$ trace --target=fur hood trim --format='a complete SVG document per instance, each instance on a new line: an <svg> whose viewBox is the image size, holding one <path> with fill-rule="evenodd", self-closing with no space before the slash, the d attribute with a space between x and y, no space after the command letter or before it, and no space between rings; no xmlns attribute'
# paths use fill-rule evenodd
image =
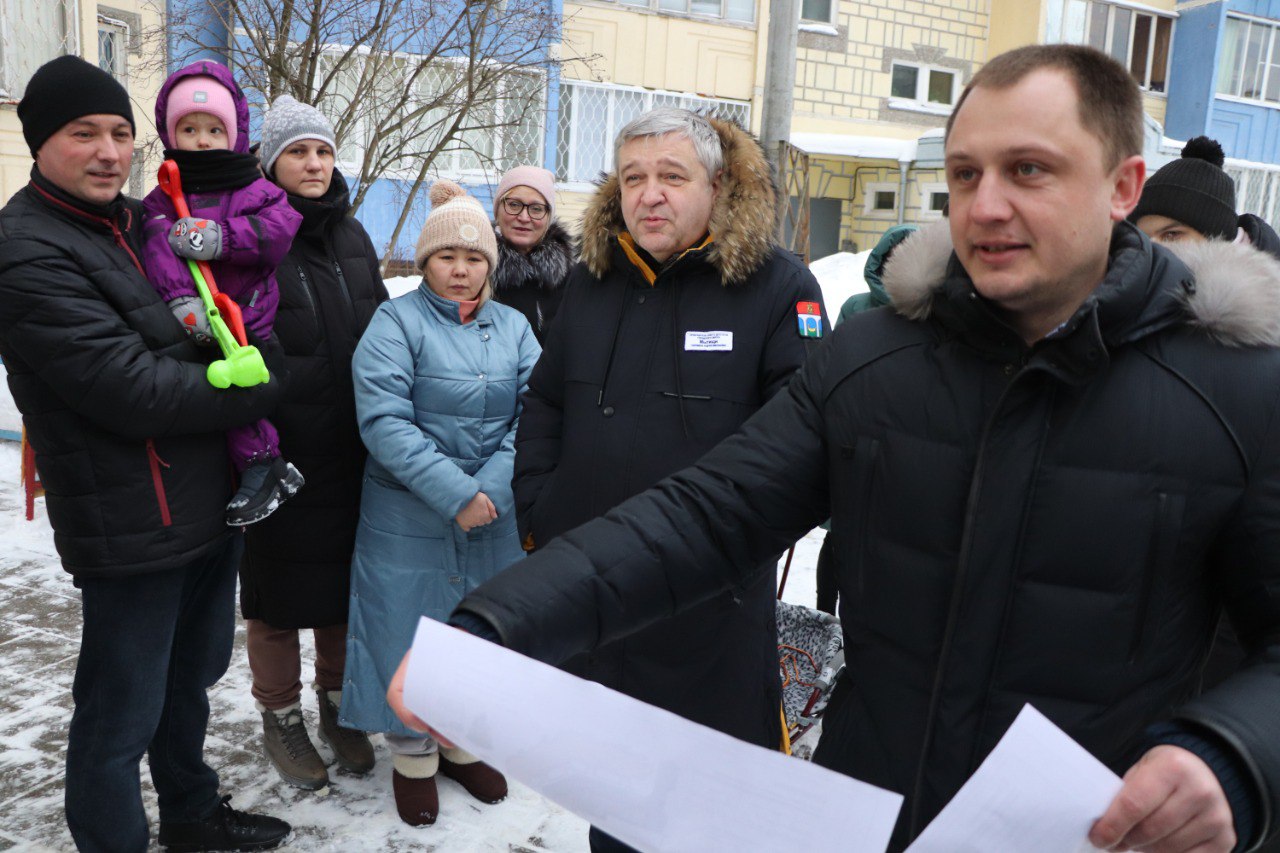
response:
<svg viewBox="0 0 1280 853"><path fill-rule="evenodd" d="M502 236L495 224L494 230L497 241L499 262L496 268L491 274L491 282L496 292L508 291L526 286L547 291L556 290L562 286L575 259L575 249L572 237L558 222L553 221L539 243L526 255L514 249Z"/></svg>
<svg viewBox="0 0 1280 853"><path fill-rule="evenodd" d="M1280 260L1250 245L1220 240L1211 240L1200 243L1179 243L1167 248L1194 274L1194 286L1181 291L1180 298L1188 323L1202 329L1221 344L1232 346L1280 346ZM940 293L954 255L948 224L945 220L923 228L902 242L886 264L882 278L895 310L909 320L923 320L930 315L935 297Z"/></svg>
<svg viewBox="0 0 1280 853"><path fill-rule="evenodd" d="M720 186L711 214L709 229L714 239L708 252L708 260L719 272L725 285L741 283L762 266L775 245L776 193L771 170L760 145L746 130L731 122L711 117L710 122L719 134L724 154ZM601 279L610 271L616 235L626 230L621 208L617 171L607 176L597 189L584 214L581 243L581 258L593 275Z"/></svg>

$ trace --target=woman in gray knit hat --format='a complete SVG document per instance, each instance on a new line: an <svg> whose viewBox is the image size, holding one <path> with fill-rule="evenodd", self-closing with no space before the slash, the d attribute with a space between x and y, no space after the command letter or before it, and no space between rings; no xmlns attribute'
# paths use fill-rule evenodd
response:
<svg viewBox="0 0 1280 853"><path fill-rule="evenodd" d="M373 768L374 753L364 733L337 725L345 670L348 593L365 451L356 427L351 365L354 350L379 304L387 299L374 246L361 224L349 215L348 187L335 165L336 147L332 125L317 109L282 95L272 106L263 123L259 155L264 174L287 192L289 203L304 219L288 254L277 270L281 299L273 330L286 354L289 376L273 419L290 457L308 468L308 487L273 515L249 529L241 572L241 609L246 621L253 693L262 714L266 755L286 783L313 790L328 784L328 771L307 733L301 710L300 629L311 629L315 646L314 690L317 696L320 738L330 745L339 768L361 774Z"/></svg>

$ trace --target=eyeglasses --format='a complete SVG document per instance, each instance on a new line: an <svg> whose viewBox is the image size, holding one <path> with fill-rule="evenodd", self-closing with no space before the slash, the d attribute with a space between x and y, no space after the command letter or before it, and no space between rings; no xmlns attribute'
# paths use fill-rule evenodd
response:
<svg viewBox="0 0 1280 853"><path fill-rule="evenodd" d="M501 202L506 213L514 217L519 215L526 210L531 220L542 220L546 215L548 211L548 207L544 204L538 203L526 203L514 198L506 198Z"/></svg>

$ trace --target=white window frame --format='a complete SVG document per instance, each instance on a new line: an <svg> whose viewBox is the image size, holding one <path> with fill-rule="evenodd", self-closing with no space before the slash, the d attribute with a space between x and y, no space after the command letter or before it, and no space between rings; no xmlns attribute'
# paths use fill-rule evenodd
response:
<svg viewBox="0 0 1280 853"><path fill-rule="evenodd" d="M1264 97L1253 97L1232 92L1224 92L1220 87L1214 91L1216 97L1235 102L1266 105L1274 108L1280 105L1280 100L1268 100L1265 96L1272 72L1280 73L1276 67L1280 62L1280 50L1277 50L1276 42L1280 39L1280 22L1237 13L1227 13L1226 21L1235 21L1251 28L1257 27L1269 31L1266 40L1265 50L1259 60L1266 69L1258 90L1264 93ZM1248 53L1246 49L1239 58L1237 70L1241 71L1239 83L1242 88L1247 77L1243 74L1243 66ZM1221 85L1225 76L1219 68L1218 85ZM1245 43L1249 39L1246 33Z"/></svg>
<svg viewBox="0 0 1280 853"><path fill-rule="evenodd" d="M115 53L116 61L116 67L111 69L102 68L109 72L123 87L128 88L128 64L129 42L131 34L130 26L127 22L113 18L99 12L97 16L97 22L96 33L98 38L99 52L99 67L102 67L101 46L102 34L106 32L115 35L116 47Z"/></svg>
<svg viewBox="0 0 1280 853"><path fill-rule="evenodd" d="M710 19L739 24L754 24L756 20L756 4L753 0L752 7L751 18L729 17L726 13L729 0L718 0L720 7L719 13L712 13L692 10L692 0L675 0L683 3L684 9L673 9L663 8L662 3L670 0L605 0L605 2L614 2L621 6L647 10L666 15L688 16L703 19Z"/></svg>
<svg viewBox="0 0 1280 853"><path fill-rule="evenodd" d="M17 23L20 5L43 6L53 2L58 8L54 16L61 18L62 26L58 47L51 53L35 57L35 61L29 64L31 71L48 61L64 54L80 54L80 12L78 0L0 0L0 41L10 49L0 51L0 101L16 102L22 94L28 79L17 79L22 70L15 61L15 55L21 52L30 51L34 47L24 33L18 31Z"/></svg>
<svg viewBox="0 0 1280 853"><path fill-rule="evenodd" d="M808 18L803 15L803 0L800 1L800 18L802 25L807 24L825 25L833 27L836 25L839 4L839 0L828 0L829 4L829 13L827 19L817 18Z"/></svg>
<svg viewBox="0 0 1280 853"><path fill-rule="evenodd" d="M613 142L625 122L615 116L616 95L639 95L642 102L641 113L652 109L655 99L661 98L665 103L702 113L729 108L740 116L740 124L750 127L751 102L707 97L688 93L586 81L562 79L560 87L562 110L567 99L572 104L574 90L604 90L610 95L605 106L602 172L609 173L615 168ZM560 141L557 146L554 169L559 184L567 191L593 192L596 173L586 174L587 166L580 163L577 137L583 131L561 120L560 125ZM578 122L578 117L571 111L569 122Z"/></svg>
<svg viewBox="0 0 1280 853"><path fill-rule="evenodd" d="M863 190L864 194L863 215L869 217L879 219L897 219L898 209L901 202L899 195L900 186L895 182L873 182L865 185ZM893 195L894 203L892 207L887 209L879 209L875 207L877 193L888 192Z"/></svg>
<svg viewBox="0 0 1280 853"><path fill-rule="evenodd" d="M500 162L509 154L499 150L492 159L497 165L474 167L463 165L471 151L458 147L450 147L440 151L433 163L429 174L468 183L495 183L504 168ZM362 180L376 180L380 179L409 180L416 178L417 170L410 167L389 169L378 175L367 176L360 173L370 133L362 119L352 126L343 142L342 153L347 154L335 163L345 174L358 177ZM538 151L535 157L528 158L538 163L542 163L546 131L546 72L530 68L524 73L541 83L539 90L543 105L542 109L537 110L538 122L536 133ZM347 48L341 44L325 47L323 54L338 57L346 56ZM465 65L467 59L456 57L437 57L434 62L456 66ZM502 123L501 112L508 99L501 95L495 105L498 112L497 125ZM497 134L499 139L495 147L501 147L504 134L497 131L476 131ZM366 49L358 49L355 54L363 59L370 52ZM321 111L332 111L334 105L321 102ZM418 58L416 54L396 54L410 60Z"/></svg>
<svg viewBox="0 0 1280 853"><path fill-rule="evenodd" d="M1134 17L1131 21L1125 56L1121 63L1132 73L1131 67L1136 29L1136 17L1141 16L1151 18L1144 74L1142 79L1137 80L1140 88L1149 94L1162 97L1167 95L1166 91L1150 89L1159 19L1169 20L1169 44L1166 54L1164 77L1166 88L1171 74L1172 48L1176 36L1177 12L1166 12L1144 5L1113 0L1092 0L1086 4L1082 44L1094 47L1111 56L1110 47L1114 37L1116 10L1129 11ZM1092 29L1095 2L1106 8L1107 17L1102 46L1090 45L1088 37ZM1065 37L1069 5L1069 0L1062 7L1062 31Z"/></svg>
<svg viewBox="0 0 1280 853"><path fill-rule="evenodd" d="M942 218L942 210L933 210L932 205L934 196L941 194L949 196L949 189L945 182L920 183L921 204L920 205L922 221L935 221Z"/></svg>
<svg viewBox="0 0 1280 853"><path fill-rule="evenodd" d="M959 96L962 75L959 69L932 65L925 63L894 59L890 65L890 96L887 104L892 108L946 116L950 114ZM900 66L917 69L916 93L914 98L906 98L892 95L892 84L893 70ZM934 71L952 75L951 101L945 105L928 100L929 79Z"/></svg>

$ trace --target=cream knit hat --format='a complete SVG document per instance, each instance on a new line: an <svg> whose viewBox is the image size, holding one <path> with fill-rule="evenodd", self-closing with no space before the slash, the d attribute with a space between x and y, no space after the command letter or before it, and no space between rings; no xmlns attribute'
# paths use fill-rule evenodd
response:
<svg viewBox="0 0 1280 853"><path fill-rule="evenodd" d="M440 179L433 184L429 192L432 208L420 233L415 250L415 263L418 270L423 270L427 259L436 252L445 248L460 248L481 252L489 262L489 273L492 274L497 265L497 245L494 230L485 211L478 201L457 184L447 179Z"/></svg>

